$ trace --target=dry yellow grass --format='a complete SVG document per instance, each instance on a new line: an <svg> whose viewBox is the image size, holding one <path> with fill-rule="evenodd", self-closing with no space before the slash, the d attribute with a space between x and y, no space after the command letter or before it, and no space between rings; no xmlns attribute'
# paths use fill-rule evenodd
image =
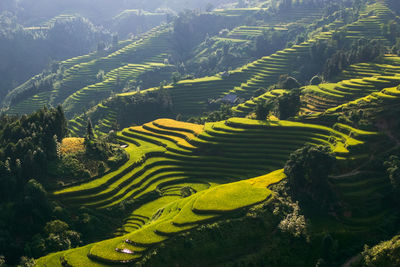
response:
<svg viewBox="0 0 400 267"><path fill-rule="evenodd" d="M67 154L79 152L84 150L84 138L65 138L62 140L61 147L61 153L63 154Z"/></svg>

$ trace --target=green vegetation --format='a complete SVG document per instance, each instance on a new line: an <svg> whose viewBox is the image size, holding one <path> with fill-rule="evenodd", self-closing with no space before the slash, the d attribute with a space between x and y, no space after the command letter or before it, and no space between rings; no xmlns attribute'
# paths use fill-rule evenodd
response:
<svg viewBox="0 0 400 267"><path fill-rule="evenodd" d="M329 148L323 147L307 146L298 150L291 154L289 161L285 164L285 173L288 178L288 182L291 189L293 198L307 201L308 206L312 206L315 202L318 208L326 208L326 206L333 204L334 200L332 196L333 194L328 182L328 175L332 172L335 162L334 156L330 153Z"/></svg>
<svg viewBox="0 0 400 267"><path fill-rule="evenodd" d="M395 236L394 238L388 241L383 242L371 248L366 247L363 252L361 260L354 265L356 266L386 266L390 267L392 266L396 266L400 264L398 252L400 243L399 242L399 236Z"/></svg>
<svg viewBox="0 0 400 267"><path fill-rule="evenodd" d="M0 132L0 211L0 265L33 265L35 257L37 266L191 266L398 266L398 254L400 166L400 56L398 5L392 1L343 0L339 2L278 0L264 1L252 0L233 2L220 7L206 6L206 12L186 11L175 16L167 15L167 22L144 33L134 28L128 40L120 41L120 36L129 34L126 28L112 35L112 44L98 42L97 51L58 63L10 92L6 99L8 114L28 113L42 105L63 104L56 109L45 109L19 117L1 116ZM162 17L169 10L147 11L132 8L113 17L115 25L140 19L144 28L148 16ZM43 25L51 25L58 20L73 20L74 15L61 15ZM28 230L22 226L26 220L32 225ZM69 120L68 126L62 106Z"/></svg>
<svg viewBox="0 0 400 267"><path fill-rule="evenodd" d="M145 225L140 229L129 234L92 245L90 249L83 250L88 252L88 264L127 263L134 261L141 257L149 248L181 232L185 232L197 227L201 224L210 221L218 219L221 213L225 216L233 216L231 212L265 201L271 197L271 192L266 187L278 182L285 177L281 169L270 174L252 179L224 185L218 186L193 195L189 197L174 201L160 208L152 217L149 223ZM38 260L38 266L44 266L52 262L58 266L59 264L54 261L56 257L63 258L68 256L73 262L78 262L82 256L81 251L83 248L65 252L62 254L57 254ZM255 189L257 194L253 195Z"/></svg>

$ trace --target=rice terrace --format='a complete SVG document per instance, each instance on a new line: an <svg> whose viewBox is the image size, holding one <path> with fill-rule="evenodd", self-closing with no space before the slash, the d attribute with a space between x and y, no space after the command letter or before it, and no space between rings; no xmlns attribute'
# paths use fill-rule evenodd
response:
<svg viewBox="0 0 400 267"><path fill-rule="evenodd" d="M0 267L17 266L27 267L146 266L291 266L400 267L400 2L396 0L163 0L148 1L128 0L36 0L3 0L0 4Z"/></svg>

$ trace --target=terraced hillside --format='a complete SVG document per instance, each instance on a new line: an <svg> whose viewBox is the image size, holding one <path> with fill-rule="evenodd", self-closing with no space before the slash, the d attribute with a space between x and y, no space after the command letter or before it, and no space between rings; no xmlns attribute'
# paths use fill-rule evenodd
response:
<svg viewBox="0 0 400 267"><path fill-rule="evenodd" d="M215 221L223 217L229 217L234 216L235 211L249 207L259 203L267 201L273 198L273 193L267 187L280 181L284 176L281 170L270 174L244 181L217 186L197 193L185 198L173 201L161 207L154 215L151 221L140 229L126 235L94 244L81 248L59 253L53 254L38 260L37 266L60 266L65 263L71 266L105 266L109 264L127 264L132 263L143 256L150 248L180 233L195 228L204 223Z"/></svg>
<svg viewBox="0 0 400 267"><path fill-rule="evenodd" d="M85 162L86 157L104 157L104 162L88 163L89 178L72 177L60 178L46 189L50 205L54 210L50 223L44 222L40 229L42 237L34 237L24 250L39 256L58 251L35 260L37 266L351 266L365 246L371 246L398 233L400 218L399 202L400 182L400 58L397 54L400 46L388 32L400 35L400 21L384 0L353 2L364 8L329 5L327 9L311 8L312 4L305 1L291 1L294 7L278 18L279 11L262 8L275 1L266 2L258 8L225 9L208 12L239 21L246 19L246 23L210 37L178 60L173 53L171 41L175 34L171 23L154 29L135 40L120 42L120 47L75 58L61 63L63 69L50 75L63 76L50 92L38 92L12 107L9 113L20 114L49 103L62 103L70 119L64 140L50 143L50 154L67 166L72 160ZM214 50L223 51L225 41L248 46L272 38L265 30L291 33L292 27L304 27L304 31L295 37L295 44L234 69L213 75L219 68L207 69L208 76L200 78L185 75L189 73L184 57L207 58ZM53 248L48 224L65 222L73 234L80 235L82 241ZM300 108L286 120L279 120L286 108L292 112L291 106ZM275 116L264 116L264 120L251 119L272 108ZM21 162L4 159L4 174L11 163L17 166ZM27 88L43 77L37 76L22 86ZM173 73L173 84L159 84ZM13 135L16 130L4 127L4 134ZM18 145L5 147L6 152L18 149ZM89 121L94 122L95 133L91 132ZM366 50L377 56L364 56ZM124 156L119 165L112 163L120 158ZM68 234L59 232L59 240ZM39 152L31 154L36 161ZM238 52L231 45L227 50ZM319 54L324 60L315 59ZM145 78L150 80L143 86Z"/></svg>
<svg viewBox="0 0 400 267"><path fill-rule="evenodd" d="M369 94L374 92L378 93L381 89L397 85L400 83L400 76L376 76L360 79L355 79L347 80L334 84L326 83L328 84L321 84L317 86L307 86L302 93L304 93L303 100L306 106L301 110L305 113L310 113L321 112L334 107Z"/></svg>
<svg viewBox="0 0 400 267"><path fill-rule="evenodd" d="M312 6L309 7L305 6L298 6L297 8L295 7L288 9L283 12L279 13L279 16L272 19L272 21L278 23L282 23L296 21L301 20L305 22L308 22L321 17L323 11L322 7L318 7ZM214 10L215 13L226 16L236 17L245 16L243 17L250 16L257 16L257 13L263 13L269 10L266 8L262 8L254 7L252 8L247 8L225 9L220 9Z"/></svg>
<svg viewBox="0 0 400 267"><path fill-rule="evenodd" d="M311 85L303 87L301 100L302 106L300 114L311 114L320 113L337 106L373 93L377 93L385 88L398 85L400 81L399 73L400 69L398 62L400 62L400 58L392 55L386 55L381 61L383 63L361 63L353 65L343 71L336 79L341 80L336 83L322 83L318 85ZM261 103L274 98L287 92L287 90L271 90L260 96L249 100L232 108L236 116L244 117L253 112L257 103ZM345 79L352 77L351 79Z"/></svg>
<svg viewBox="0 0 400 267"><path fill-rule="evenodd" d="M54 105L62 102L67 115L71 116L74 114L82 112L82 108L87 108L98 103L113 92L120 92L128 82L149 71L161 70L158 76L160 78L153 80L155 86L168 77L169 77L172 70L170 66L163 64L170 50L168 41L170 30L167 26L161 26L152 30L140 37L141 38L128 44L121 42L122 48L114 51L106 52L102 55L95 53L84 56L74 58L61 63L61 66L66 69L63 74L63 79L58 83L54 85L54 91L45 93L46 98L38 101L36 96L30 97L12 106L8 112L10 114L32 113L38 105L42 105L43 101L48 104ZM99 81L98 76L99 71L104 71L105 76L103 81Z"/></svg>
<svg viewBox="0 0 400 267"><path fill-rule="evenodd" d="M118 49L112 48L104 52L98 53L94 52L90 54L77 57L60 63L63 69L63 76L62 80L54 85L54 90L45 94L46 98L38 100L35 93L13 104L8 111L9 114L19 114L30 113L34 111L36 107L41 106L44 102L48 105L54 105L63 104L66 111L67 116L71 117L76 114L81 113L83 108L86 109L98 103L109 96L111 92L116 93L121 92L123 85L113 86L102 84L96 77L99 71L103 70L106 74L111 71L123 67L128 64L132 64L143 65L142 71L146 72L152 70L152 63L158 63L162 64L171 52L171 48L174 44L170 40L171 31L172 29L165 25L153 29L132 42L128 40L119 43ZM307 9L300 8L291 10L286 17L287 22L294 22L305 23L312 20L321 15L321 8ZM237 21L244 20L247 15L254 15L265 10L261 8L253 8L251 9L235 9L224 12L216 11L212 13L230 21L235 17ZM146 88L158 85L162 81L170 79L172 72L170 66L166 66L154 77L159 77L150 84L146 84ZM44 27L58 21L71 19L74 15L60 15L47 23ZM241 33L247 32L254 37L254 29L239 29ZM13 91L27 91L30 88L17 88ZM140 72L134 72L132 79L141 74ZM264 26L259 26L257 31L261 32ZM271 21L272 25L278 24L277 20ZM5 104L9 106L9 99L6 99ZM285 29L285 27L278 26L277 29ZM252 36L244 36L245 39ZM10 95L15 95L12 91Z"/></svg>
<svg viewBox="0 0 400 267"><path fill-rule="evenodd" d="M375 13L369 14L357 21L348 25L340 26L341 23L332 23L330 27L326 27L327 31L319 32L310 40L283 50L269 56L262 58L230 72L191 80L186 80L180 81L174 85L166 86L172 99L175 114L181 114L188 118L188 117L201 115L209 109L208 105L210 99L217 99L229 94L237 95L239 97L246 100L251 98L256 90L275 84L281 75L288 74L296 75L297 66L309 57L309 51L311 46L318 40L323 40L331 37L336 30L340 30L344 32L345 38L351 40L355 39L368 38L373 33L375 39L382 40L386 39L381 32L382 21L387 21L393 18L393 14L386 6L381 3L373 4ZM354 81L343 81L344 85L338 87L341 92L334 91L330 97L334 98L331 104L336 104L338 99L343 99L343 95L347 95L349 90L354 98L362 96L362 92L356 88L351 88L354 86ZM102 103L94 113L98 115L93 117L101 117L113 124L119 123L115 120L120 112L116 107L108 107L106 103ZM99 128L104 129L107 133L111 128L101 126L102 122L96 120L95 124L99 123ZM118 95L118 98L130 97L137 92ZM82 133L84 129L74 125L77 129L76 134ZM305 110L305 112L314 112L310 105L310 110ZM306 96L311 98L315 96L310 93ZM384 62L390 61L390 57L386 57ZM315 91L320 91L319 88L311 87ZM368 91L363 94L367 94L372 91ZM250 102L249 106L255 105ZM349 83L350 87L346 87ZM373 90L379 90L379 88Z"/></svg>
<svg viewBox="0 0 400 267"><path fill-rule="evenodd" d="M200 126L183 125L183 129L173 125L180 125L172 120L159 120L142 126L125 129L118 135L119 139L129 144L130 161L123 168L96 181L56 192L55 195L63 197L63 201L74 202L96 208L106 208L118 204L124 200L133 196L137 198L158 188L162 190L162 184L176 181L194 180L204 177L213 177L213 180L199 180L203 183L208 182L219 183L227 179L227 181L252 177L277 169L283 165L290 153L308 143L329 145L331 141L339 143L332 145L333 151L340 153L348 153L347 146L360 145L361 143L331 129L298 123L282 122L263 123L244 119L232 119L225 122L206 124L203 132L199 131ZM279 138L282 134L288 138L279 143ZM301 133L303 135L301 139L295 136ZM189 127L195 127L195 131Z"/></svg>
<svg viewBox="0 0 400 267"><path fill-rule="evenodd" d="M125 223L116 233L118 237L74 250L50 255L38 261L38 266L44 266L50 262L56 266L65 261L72 266L81 266L88 264L128 263L141 258L151 246L158 244L179 233L186 232L203 224L224 218L236 210L244 208L269 199L272 195L266 187L284 178L281 168L291 152L307 143L329 145L340 159L360 158L356 151L362 151L363 142L350 137L344 133L327 127L286 121L264 122L245 119L233 118L226 121L209 123L204 126L162 119L140 126L128 128L118 134L118 138L128 145L129 161L119 169L93 181L54 192L55 197L70 205L86 206L101 210L118 205L130 199L136 199L139 203ZM184 190L189 190L189 197L181 198ZM360 131L360 137L372 134ZM261 177L246 180L259 175ZM343 127L347 130L352 127Z"/></svg>
<svg viewBox="0 0 400 267"><path fill-rule="evenodd" d="M257 103L262 103L266 101L275 99L277 97L288 93L288 90L280 89L275 89L270 91L269 91L257 97L251 99L232 108L233 111L236 116L244 117L248 115L254 111L257 105Z"/></svg>

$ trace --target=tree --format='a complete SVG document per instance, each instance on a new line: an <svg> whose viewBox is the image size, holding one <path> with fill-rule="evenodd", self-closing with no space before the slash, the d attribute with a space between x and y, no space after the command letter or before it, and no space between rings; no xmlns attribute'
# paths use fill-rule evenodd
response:
<svg viewBox="0 0 400 267"><path fill-rule="evenodd" d="M400 192L400 160L398 156L392 155L389 159L388 161L384 162L384 166L387 168L387 172L389 176L390 182L394 191L399 192Z"/></svg>
<svg viewBox="0 0 400 267"><path fill-rule="evenodd" d="M298 112L300 108L300 90L298 89L292 89L289 93L281 95L275 99L275 111L274 109L275 116L282 120L285 120L296 115Z"/></svg>
<svg viewBox="0 0 400 267"><path fill-rule="evenodd" d="M78 246L80 243L80 234L74 231L69 230L69 225L65 222L58 220L54 220L56 221L51 221L46 224L44 230L47 236L46 240L46 244L47 252L52 252L56 251L69 249Z"/></svg>
<svg viewBox="0 0 400 267"><path fill-rule="evenodd" d="M68 132L68 122L65 116L63 109L61 105L58 105L56 109L55 118L55 127L56 129L55 134L58 138L58 141L61 142L63 138L67 136Z"/></svg>
<svg viewBox="0 0 400 267"><path fill-rule="evenodd" d="M299 82L294 78L290 76L289 76L282 82L281 86L283 90L284 89L290 90L296 88L300 88L301 86Z"/></svg>
<svg viewBox="0 0 400 267"><path fill-rule="evenodd" d="M272 104L270 101L260 101L262 102L258 102L256 106L254 111L256 115L256 119L259 120L266 120L266 119L269 114L271 110L273 105Z"/></svg>
<svg viewBox="0 0 400 267"><path fill-rule="evenodd" d="M328 205L333 198L333 193L328 181L328 176L333 169L336 160L329 147L323 146L306 145L306 146L293 152L290 156L284 167L284 171L287 176L291 194L294 198L300 200L300 202L306 203L324 208Z"/></svg>
<svg viewBox="0 0 400 267"><path fill-rule="evenodd" d="M94 138L94 133L92 123L90 119L88 119L86 133L86 138L89 140L93 140Z"/></svg>

